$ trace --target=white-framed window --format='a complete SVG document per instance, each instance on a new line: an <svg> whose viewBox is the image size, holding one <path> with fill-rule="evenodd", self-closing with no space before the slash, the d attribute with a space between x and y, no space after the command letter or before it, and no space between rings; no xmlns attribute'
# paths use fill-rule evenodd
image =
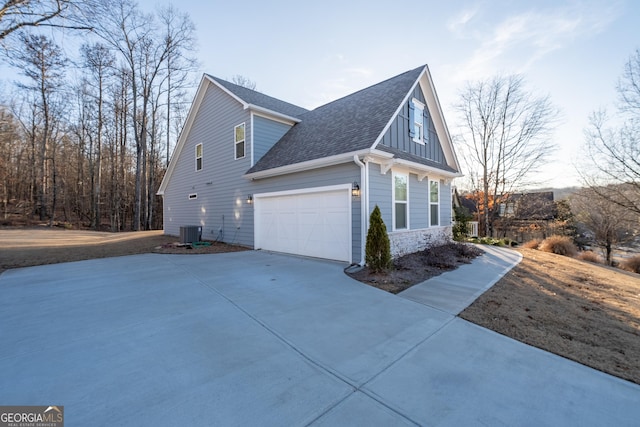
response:
<svg viewBox="0 0 640 427"><path fill-rule="evenodd" d="M197 199L197 193L192 193L188 195L188 199L191 200Z"/></svg>
<svg viewBox="0 0 640 427"><path fill-rule="evenodd" d="M240 159L245 157L245 123L241 123L240 125L235 126L234 131L234 137L235 159Z"/></svg>
<svg viewBox="0 0 640 427"><path fill-rule="evenodd" d="M424 145L425 124L424 115L425 105L416 99L412 99L411 103L410 112L411 125L410 133L413 139L413 141Z"/></svg>
<svg viewBox="0 0 640 427"><path fill-rule="evenodd" d="M202 143L196 145L195 150L195 170L198 171L202 170L203 166L203 147Z"/></svg>
<svg viewBox="0 0 640 427"><path fill-rule="evenodd" d="M408 174L393 173L393 220L394 230L409 229L408 202Z"/></svg>
<svg viewBox="0 0 640 427"><path fill-rule="evenodd" d="M429 196L430 218L430 226L439 226L439 192L439 181L429 181Z"/></svg>

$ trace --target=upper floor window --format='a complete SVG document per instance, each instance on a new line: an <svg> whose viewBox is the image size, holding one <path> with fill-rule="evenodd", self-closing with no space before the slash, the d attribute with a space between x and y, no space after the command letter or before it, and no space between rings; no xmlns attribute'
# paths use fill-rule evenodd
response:
<svg viewBox="0 0 640 427"><path fill-rule="evenodd" d="M245 123L235 126L234 133L235 157L235 159L239 159L245 157Z"/></svg>
<svg viewBox="0 0 640 427"><path fill-rule="evenodd" d="M196 145L195 152L195 156L196 164L195 162L196 171L198 171L202 170L203 166L203 146L201 143Z"/></svg>
<svg viewBox="0 0 640 427"><path fill-rule="evenodd" d="M430 226L439 226L439 181L430 181L430 194L429 198L430 208Z"/></svg>
<svg viewBox="0 0 640 427"><path fill-rule="evenodd" d="M426 128L425 125L425 105L416 99L412 99L410 105L410 135L413 139L413 141L424 145Z"/></svg>
<svg viewBox="0 0 640 427"><path fill-rule="evenodd" d="M408 228L408 175L400 174L393 174L393 181L394 185L393 189L394 211L394 230L404 229Z"/></svg>

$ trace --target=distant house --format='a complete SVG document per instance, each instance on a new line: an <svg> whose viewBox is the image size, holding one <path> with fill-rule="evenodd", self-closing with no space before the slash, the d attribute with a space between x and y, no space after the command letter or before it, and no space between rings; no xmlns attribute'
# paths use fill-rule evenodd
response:
<svg viewBox="0 0 640 427"><path fill-rule="evenodd" d="M556 209L554 201L554 195L553 191L520 193L508 195L502 198L504 201L499 204L499 217L506 218L504 217L520 220L536 221L537 220L552 220L556 215Z"/></svg>
<svg viewBox="0 0 640 427"><path fill-rule="evenodd" d="M388 230L394 256L425 247L427 234L437 237L451 233L451 181L462 174L427 65L421 66L310 111L210 75L203 76L169 166L158 193L163 196L164 230L167 235L179 235L181 226L201 226L203 238L245 245L254 248L363 264L369 213L378 205Z"/></svg>
<svg viewBox="0 0 640 427"><path fill-rule="evenodd" d="M545 238L551 231L551 225L557 216L557 211L554 199L554 193L551 191L540 192L518 193L503 196L498 211L498 217L494 222L495 233L500 237L507 237L520 242L536 238Z"/></svg>

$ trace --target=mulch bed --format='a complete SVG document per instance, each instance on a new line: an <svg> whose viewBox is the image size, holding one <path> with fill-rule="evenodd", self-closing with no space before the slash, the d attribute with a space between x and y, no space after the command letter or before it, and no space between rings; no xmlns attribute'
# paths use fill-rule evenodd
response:
<svg viewBox="0 0 640 427"><path fill-rule="evenodd" d="M359 281L386 291L395 294L407 289L412 286L448 271L454 270L460 265L468 263L485 252L473 245L452 242L431 247L425 250L405 255L394 260L392 268L385 272L375 272L366 267L354 273L347 273L353 278Z"/></svg>

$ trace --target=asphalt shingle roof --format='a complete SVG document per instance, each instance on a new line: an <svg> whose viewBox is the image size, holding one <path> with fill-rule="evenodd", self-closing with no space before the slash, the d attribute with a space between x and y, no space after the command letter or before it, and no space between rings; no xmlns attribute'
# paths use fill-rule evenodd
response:
<svg viewBox="0 0 640 427"><path fill-rule="evenodd" d="M399 75L317 108L300 116L301 122L293 126L247 173L252 173L302 162L370 148L395 113L423 70L423 66Z"/></svg>
<svg viewBox="0 0 640 427"><path fill-rule="evenodd" d="M247 103L262 107L294 118L300 118L300 116L308 112L309 110L264 94L210 75L207 75L211 78L241 99Z"/></svg>

